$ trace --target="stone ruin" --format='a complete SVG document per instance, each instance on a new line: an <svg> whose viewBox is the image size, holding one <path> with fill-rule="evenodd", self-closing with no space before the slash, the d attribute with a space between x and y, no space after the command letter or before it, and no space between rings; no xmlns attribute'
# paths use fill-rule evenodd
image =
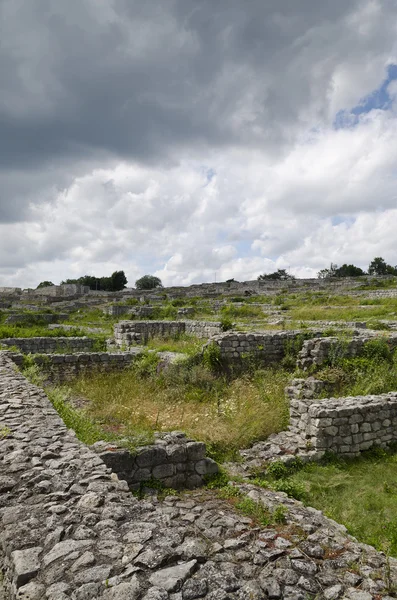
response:
<svg viewBox="0 0 397 600"><path fill-rule="evenodd" d="M352 538L342 526L327 518L319 511L309 508L283 494L262 489L249 483L233 484L237 492L249 502L260 505L271 515L282 515L283 524L263 525L237 511L227 502L209 490L191 492L187 495L168 495L162 502L153 495L142 499L132 496L126 480L121 479L102 459L111 460L111 448L97 448L99 455L78 441L73 431L68 430L42 391L16 372L6 353L0 353L0 515L2 525L0 539L1 594L7 600L192 600L199 598L206 600L304 600L308 598L360 600L388 599L393 586L397 584L397 561ZM164 444L155 445L163 466L164 454L173 457L172 466L181 448L164 440ZM186 441L186 456L196 460L196 473L202 456L202 446ZM143 470L146 459L144 449L136 458L136 465Z"/></svg>
<svg viewBox="0 0 397 600"><path fill-rule="evenodd" d="M199 338L207 339L221 331L221 322L187 320L183 321L130 321L126 320L118 322L114 327L114 342L117 347L127 347L139 344L146 344L148 340L154 337L167 338L177 337L183 334L193 335Z"/></svg>

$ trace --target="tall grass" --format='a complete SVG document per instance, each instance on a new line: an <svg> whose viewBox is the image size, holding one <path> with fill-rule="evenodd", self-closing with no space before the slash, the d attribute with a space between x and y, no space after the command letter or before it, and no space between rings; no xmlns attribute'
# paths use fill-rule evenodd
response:
<svg viewBox="0 0 397 600"><path fill-rule="evenodd" d="M228 381L223 377L217 376L204 366L191 361L185 365L179 365L158 376L155 365L145 365L146 373L136 367L123 373L103 374L78 379L71 384L72 393L88 400L86 415L99 422L106 431L123 435L128 431L183 430L190 436L206 442L210 451L219 460L234 457L239 449L286 427L288 412L283 390L290 376L286 371L268 369Z"/></svg>

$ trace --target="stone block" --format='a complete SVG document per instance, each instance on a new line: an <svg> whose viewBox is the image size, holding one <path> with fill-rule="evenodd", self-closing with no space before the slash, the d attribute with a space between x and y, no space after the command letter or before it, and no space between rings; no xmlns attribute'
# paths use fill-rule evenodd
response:
<svg viewBox="0 0 397 600"><path fill-rule="evenodd" d="M155 466L152 470L152 476L156 479L161 479L173 476L176 472L176 468L175 464L169 463L164 463L166 464L162 464Z"/></svg>
<svg viewBox="0 0 397 600"><path fill-rule="evenodd" d="M189 442L186 444L186 448L188 461L198 461L204 458L206 451L206 445L202 442Z"/></svg>
<svg viewBox="0 0 397 600"><path fill-rule="evenodd" d="M152 446L146 448L138 453L135 458L137 466L141 468L146 467L153 467L167 462L167 456L166 451L164 448L157 446Z"/></svg>
<svg viewBox="0 0 397 600"><path fill-rule="evenodd" d="M134 474L134 481L138 482L145 481L151 479L152 474L151 469L146 468L142 468L137 470Z"/></svg>
<svg viewBox="0 0 397 600"><path fill-rule="evenodd" d="M35 547L23 550L16 550L11 553L11 557L14 574L14 581L17 588L18 588L28 583L32 578L36 576L40 568L40 561L39 556L44 548L41 547Z"/></svg>
<svg viewBox="0 0 397 600"><path fill-rule="evenodd" d="M166 449L167 460L173 463L179 463L183 462L187 460L187 453L186 448L184 444L174 444L166 446L165 451Z"/></svg>
<svg viewBox="0 0 397 600"><path fill-rule="evenodd" d="M217 463L211 459L209 458L205 458L205 459L198 461L195 466L195 471L200 475L206 475L218 473L219 469Z"/></svg>

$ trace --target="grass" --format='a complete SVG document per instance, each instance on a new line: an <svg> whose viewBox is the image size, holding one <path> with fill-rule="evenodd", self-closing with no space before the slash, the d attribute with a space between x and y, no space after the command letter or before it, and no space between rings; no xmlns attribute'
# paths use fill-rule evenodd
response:
<svg viewBox="0 0 397 600"><path fill-rule="evenodd" d="M104 431L122 436L133 435L133 431L150 433L154 431L184 430L191 437L206 442L210 454L220 461L236 457L238 449L265 438L273 432L282 430L286 425L289 411L283 394L290 375L286 370L265 369L229 380L222 376L215 375L210 368L191 360L184 364L176 365L160 375L156 374L155 354L145 358L131 369L122 373L97 374L75 380L71 385L71 393L87 400L85 415L95 422L99 422Z"/></svg>
<svg viewBox="0 0 397 600"><path fill-rule="evenodd" d="M316 378L329 382L333 387L332 395L337 397L379 394L397 390L397 350L392 351L385 339L379 338L366 343L360 356L346 359L343 355L343 341L341 341L339 349L337 348L331 354L328 360L328 364L315 373Z"/></svg>
<svg viewBox="0 0 397 600"><path fill-rule="evenodd" d="M10 325L0 325L0 339L11 338L21 338L44 337L80 337L86 335L85 333L78 329L68 330L64 330L63 328L49 329L45 326L40 326L36 325L32 326L27 326L15 324Z"/></svg>
<svg viewBox="0 0 397 600"><path fill-rule="evenodd" d="M273 479L273 485L280 481L279 488L288 493L288 485L290 495L297 495L293 492L298 490L298 497L307 504L321 510L329 517L346 526L350 534L356 537L362 542L372 545L376 548L397 557L397 453L375 449L358 459L350 460L338 460L334 458L323 464L311 463L298 470L285 479Z"/></svg>
<svg viewBox="0 0 397 600"><path fill-rule="evenodd" d="M147 348L159 351L167 351L184 353L190 356L199 353L203 346L207 341L207 339L202 339L185 334L182 334L178 336L167 338L162 337L162 338L155 337L149 339L146 345Z"/></svg>

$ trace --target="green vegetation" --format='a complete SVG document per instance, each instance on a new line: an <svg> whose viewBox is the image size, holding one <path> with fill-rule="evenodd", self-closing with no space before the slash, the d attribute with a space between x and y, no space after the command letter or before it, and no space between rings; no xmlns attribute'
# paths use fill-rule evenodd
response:
<svg viewBox="0 0 397 600"><path fill-rule="evenodd" d="M187 334L181 334L178 336L168 337L154 337L149 339L146 345L147 348L159 351L181 352L190 356L199 353L207 340L198 338Z"/></svg>
<svg viewBox="0 0 397 600"><path fill-rule="evenodd" d="M344 264L340 267L333 263L329 266L331 267L320 270L318 274L318 278L322 279L350 277L360 277L366 275L366 272L362 269L352 264ZM375 257L368 266L368 275L384 276L389 275L397 275L397 267L389 265L382 257Z"/></svg>
<svg viewBox="0 0 397 600"><path fill-rule="evenodd" d="M114 291L121 291L126 287L127 281L124 271L115 271L111 276L99 277L92 275L87 275L74 279L67 279L66 281L62 281L61 284L79 284L84 286L88 286L91 290Z"/></svg>
<svg viewBox="0 0 397 600"><path fill-rule="evenodd" d="M221 307L221 313L222 317L232 318L259 317L264 317L264 313L261 307L257 306L253 306L248 304L244 304L243 306L236 306L232 304Z"/></svg>
<svg viewBox="0 0 397 600"><path fill-rule="evenodd" d="M80 337L86 335L84 332L77 328L72 330L60 328L52 329L48 329L47 327L36 325L35 326L12 324L8 325L0 324L0 339L11 338L21 338L44 337Z"/></svg>
<svg viewBox="0 0 397 600"><path fill-rule="evenodd" d="M345 354L345 348L347 341L342 339L332 348L326 365L315 372L316 378L329 382L332 386L332 395L338 397L375 394L379 394L397 390L397 350L391 348L387 340L381 338L372 340L366 343L360 356L347 358Z"/></svg>
<svg viewBox="0 0 397 600"><path fill-rule="evenodd" d="M100 423L104 431L121 436L146 433L150 435L155 430L181 429L191 436L207 443L210 454L218 460L235 457L238 449L265 438L271 433L282 429L286 426L288 410L284 396L284 388L289 378L288 371L281 369L266 369L228 378L217 371L217 361L211 349L202 363L198 356L192 356L187 360L173 365L159 374L157 354L149 353L141 357L130 370L120 373L99 374L75 380L70 387L72 395L85 398L87 402L83 413L93 422Z"/></svg>
<svg viewBox="0 0 397 600"><path fill-rule="evenodd" d="M320 464L312 463L302 466L296 465L291 469L284 468L283 473L277 473L277 465L272 472L267 472L266 479L256 479L255 483L284 491L290 495L304 501L306 505L312 506L323 511L328 516L336 521L345 525L350 533L361 541L397 557L397 454L393 451L387 451L377 448L354 460L343 460L332 457Z"/></svg>
<svg viewBox="0 0 397 600"><path fill-rule="evenodd" d="M259 281L276 280L296 280L295 276L294 276L290 274L284 269L278 269L277 271L267 274L263 274L258 276L257 280Z"/></svg>
<svg viewBox="0 0 397 600"><path fill-rule="evenodd" d="M152 275L145 275L140 278L141 279L136 280L135 285L137 289L142 290L149 290L154 289L160 287L162 287L162 283L160 279L160 278L157 277Z"/></svg>

